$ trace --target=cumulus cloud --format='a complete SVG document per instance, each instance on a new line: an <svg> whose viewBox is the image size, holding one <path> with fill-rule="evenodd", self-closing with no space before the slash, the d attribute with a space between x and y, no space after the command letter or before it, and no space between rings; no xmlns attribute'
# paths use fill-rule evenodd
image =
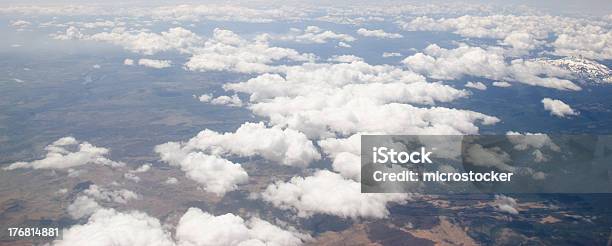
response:
<svg viewBox="0 0 612 246"><path fill-rule="evenodd" d="M86 211L91 214L86 224L78 224L64 230L62 239L53 241L53 245L116 245L120 246L143 245L171 246L178 245L188 246L197 245L262 245L281 246L301 245L312 238L307 234L301 233L291 227L284 229L269 222L254 216L247 220L231 213L215 216L196 208L189 208L180 219L177 225L174 238L168 229L169 227L161 224L158 219L139 211L120 212L111 208L105 208L97 206L93 211ZM80 204L82 211L90 209L86 204ZM80 198L76 200L81 203Z"/></svg>
<svg viewBox="0 0 612 246"><path fill-rule="evenodd" d="M511 85L510 83L503 81L496 81L492 83L493 86L505 88L508 87L512 86Z"/></svg>
<svg viewBox="0 0 612 246"><path fill-rule="evenodd" d="M102 32L89 35L82 33L80 29L71 25L64 33L52 35L57 39L75 39L88 40L111 43L122 47L130 51L150 55L164 51L176 50L183 53L191 53L195 47L204 45L204 40L194 33L181 27L172 28L167 31L159 33L154 33L142 31L130 31L123 27L118 27L113 29L109 32Z"/></svg>
<svg viewBox="0 0 612 246"><path fill-rule="evenodd" d="M269 71L283 70L281 67L270 66L271 63L283 60L303 62L306 61L312 61L316 58L311 54L302 54L292 49L269 46L268 41L257 39L250 41L244 39L229 30L215 29L212 38L206 41L206 44L198 49L185 65L186 69L197 71L233 71L247 73L259 73Z"/></svg>
<svg viewBox="0 0 612 246"><path fill-rule="evenodd" d="M315 26L307 26L304 30L296 28L291 28L289 33L287 34L276 37L272 37L280 40L297 42L300 43L316 43L320 44L330 42L328 41L351 42L355 41L355 38L349 35L336 33L332 31L328 30L323 30L322 28Z"/></svg>
<svg viewBox="0 0 612 246"><path fill-rule="evenodd" d="M177 184L178 183L178 179L174 177L169 177L165 182L164 180L164 184L171 185Z"/></svg>
<svg viewBox="0 0 612 246"><path fill-rule="evenodd" d="M479 16L467 15L462 17L433 19L425 16L415 18L409 21L400 21L400 25L406 30L413 31L417 30L426 31L446 31L455 33L465 37L478 38L491 38L500 40L502 44L511 46L516 53L522 54L543 46L552 33L557 38L550 44L554 49L553 53L566 56L581 56L593 59L612 59L612 32L604 22L599 22L594 20L546 15L499 15Z"/></svg>
<svg viewBox="0 0 612 246"><path fill-rule="evenodd" d="M579 113L571 108L568 104L565 103L560 100L553 99L547 98L545 98L541 101L543 105L545 110L550 111L550 114L561 118L565 118L567 116L578 115Z"/></svg>
<svg viewBox="0 0 612 246"><path fill-rule="evenodd" d="M479 90L486 90L487 88L487 86L481 82L474 82L470 81L465 84L465 87L472 88Z"/></svg>
<svg viewBox="0 0 612 246"><path fill-rule="evenodd" d="M156 146L155 150L161 155L163 161L167 162L171 165L180 167L186 174L187 177L203 185L204 190L214 193L218 195L222 195L230 191L237 189L237 185L248 182L248 175L241 165L213 155L209 155L199 152L184 153L178 143L172 142Z"/></svg>
<svg viewBox="0 0 612 246"><path fill-rule="evenodd" d="M326 170L321 170L316 172L313 176L303 177L293 177L289 182L283 182L279 181L268 186L261 196L263 200L270 203L279 208L295 211L301 217L307 217L316 213L320 213L338 216L344 218L385 218L389 213L387 207L389 202L404 203L408 197L407 194L367 194L361 193L360 183L344 178L340 175Z"/></svg>
<svg viewBox="0 0 612 246"><path fill-rule="evenodd" d="M397 57L401 56L401 54L396 52L383 52L382 57L386 58L391 57Z"/></svg>
<svg viewBox="0 0 612 246"><path fill-rule="evenodd" d="M473 132L478 130L472 123L479 120L488 125L495 123L499 119L474 112L437 107L419 108L405 103L425 104L430 105L436 102L448 102L468 95L467 91L461 90L439 83L429 83L420 75L391 66L385 65L374 66L363 62L334 64L307 64L288 68L284 77L277 74L265 74L244 82L227 84L223 87L228 90L250 94L250 109L257 115L269 118L272 124L299 130L310 137L323 136L331 136L337 133L346 135L358 132L381 132L396 133L421 132L456 134L468 131ZM379 120L390 118L398 119L397 123ZM454 115L454 120L448 120L450 115Z"/></svg>
<svg viewBox="0 0 612 246"><path fill-rule="evenodd" d="M332 159L332 166L333 170L341 174L343 177L352 179L358 182L361 178L361 158L360 154L361 148L361 134L355 134L347 138L327 138L318 141L318 144L326 155Z"/></svg>
<svg viewBox="0 0 612 246"><path fill-rule="evenodd" d="M334 55L328 59L328 61L335 62L345 63L349 63L357 61L363 61L363 58L352 55Z"/></svg>
<svg viewBox="0 0 612 246"><path fill-rule="evenodd" d="M241 107L243 104L242 100L236 95L232 95L231 97L229 96L220 96L215 98L209 99L208 100L211 104L218 105L225 105L233 107ZM199 99L203 102L206 102L207 98L206 99L206 95L202 95Z"/></svg>
<svg viewBox="0 0 612 246"><path fill-rule="evenodd" d="M268 128L262 123L245 123L233 133L226 133L222 134L206 129L193 138L184 143L171 142L156 146L155 151L160 155L161 159L171 165L180 167L186 173L187 177L204 185L205 190L221 195L228 191L235 190L239 184L245 183L248 178L246 171L239 165L219 156L238 156L242 157L253 156L259 156L278 164L304 167L314 160L320 159L320 155L310 140L303 134L295 130L276 127Z"/></svg>
<svg viewBox="0 0 612 246"><path fill-rule="evenodd" d="M139 30L129 30L123 27L117 27L108 32L103 32L92 34L85 34L78 28L70 25L65 32L52 35L55 39L65 40L69 39L88 40L111 43L120 46L129 51L150 55L166 51L175 51L191 55L188 61L184 64L184 68L193 71L230 71L246 73L257 73L269 71L281 71L283 66L273 66L272 63L282 61L294 61L298 62L313 61L316 57L312 54L302 54L292 49L270 46L265 38L257 37L252 40L244 39L232 31L216 28L213 32L212 37L207 40L184 28L180 27L171 28L167 31L156 33ZM318 40L326 40L330 38L351 39L342 35L325 32L317 33ZM169 61L152 61L144 60L142 65L146 65L158 68L170 66ZM315 30L315 27L308 30Z"/></svg>
<svg viewBox="0 0 612 246"><path fill-rule="evenodd" d="M139 198L137 194L127 189L111 190L106 189L93 184L88 187L88 189L84 190L83 193L98 200L108 202L112 202L124 204L131 200Z"/></svg>
<svg viewBox="0 0 612 246"><path fill-rule="evenodd" d="M142 58L144 59L139 59L138 64L144 66L158 69L171 67L172 62L168 60L162 60L146 59Z"/></svg>
<svg viewBox="0 0 612 246"><path fill-rule="evenodd" d="M125 65L130 66L134 65L134 60L132 59L126 58L123 63Z"/></svg>
<svg viewBox="0 0 612 246"><path fill-rule="evenodd" d="M16 28L21 29L29 27L32 23L28 21L22 20L21 20L10 21L10 25Z"/></svg>
<svg viewBox="0 0 612 246"><path fill-rule="evenodd" d="M292 129L283 129L279 127L266 127L263 122L258 123L245 123L234 132L220 133L206 129L187 142L183 143L170 142L155 148L165 162L175 163L184 157L185 153L197 151L203 151L214 155L225 156L231 156L233 155L242 157L255 156L259 156L276 163L284 165L305 167L312 161L320 159L320 155L312 143L304 134ZM168 152L170 146L177 149L176 150Z"/></svg>
<svg viewBox="0 0 612 246"><path fill-rule="evenodd" d="M176 228L176 239L180 245L279 245L301 245L310 236L291 230L286 230L261 219L254 217L246 221L239 216L229 213L223 215L215 216L205 212L197 208L190 208L181 218Z"/></svg>
<svg viewBox="0 0 612 246"><path fill-rule="evenodd" d="M363 28L361 28L357 30L357 34L358 34L365 37L374 37L384 39L395 39L404 37L400 34L396 33L388 33L381 29L370 30Z"/></svg>
<svg viewBox="0 0 612 246"><path fill-rule="evenodd" d="M73 203L68 206L67 210L70 216L75 219L78 219L89 216L94 213L98 210L102 208L95 200L89 197L85 196L78 196Z"/></svg>
<svg viewBox="0 0 612 246"><path fill-rule="evenodd" d="M101 147L97 147L87 142L80 142L72 137L63 137L44 148L47 152L45 158L28 162L15 162L4 168L4 170L10 170L22 168L43 169L66 169L88 164L105 165L105 166L118 167L126 165L121 162L116 162L104 157L109 154L110 150Z"/></svg>
<svg viewBox="0 0 612 246"><path fill-rule="evenodd" d="M337 46L340 47L345 48L349 48L353 47L349 44L341 41L342 42L338 42Z"/></svg>
<svg viewBox="0 0 612 246"><path fill-rule="evenodd" d="M80 225L76 225L64 230L62 239L54 241L53 244L58 246L69 245L119 245L123 246L136 245L166 245L170 246L175 244L174 243L169 232L165 231L158 219L141 212L136 211L124 212L119 212L113 209L100 208L93 212L86 224Z"/></svg>
<svg viewBox="0 0 612 246"><path fill-rule="evenodd" d="M519 213L518 209L517 211L518 205L516 199L503 195L495 195L495 200L492 202L492 206L498 211L515 215Z"/></svg>
<svg viewBox="0 0 612 246"><path fill-rule="evenodd" d="M486 78L494 80L505 80L518 82L530 85L539 86L563 90L582 90L579 86L564 78L572 77L570 72L556 66L535 61L516 59L507 63L504 58L503 51L493 48L485 49L478 47L473 47L463 44L454 49L446 49L433 44L427 47L423 53L418 53L403 60L403 63L412 70L436 79L458 79L468 76L473 76Z"/></svg>

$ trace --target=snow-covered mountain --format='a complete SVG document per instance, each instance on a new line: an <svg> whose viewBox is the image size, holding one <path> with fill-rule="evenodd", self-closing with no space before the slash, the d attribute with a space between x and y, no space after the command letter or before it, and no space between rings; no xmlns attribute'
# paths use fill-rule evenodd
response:
<svg viewBox="0 0 612 246"><path fill-rule="evenodd" d="M606 66L595 61L582 58L578 57L566 57L558 59L537 59L538 61L543 62L560 67L569 71L573 73L576 77L578 79L582 81L593 81L599 83L612 83L612 71Z"/></svg>

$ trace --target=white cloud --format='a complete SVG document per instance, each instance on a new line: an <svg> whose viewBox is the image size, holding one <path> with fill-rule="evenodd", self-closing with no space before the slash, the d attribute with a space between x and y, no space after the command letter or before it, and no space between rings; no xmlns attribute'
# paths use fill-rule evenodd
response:
<svg viewBox="0 0 612 246"><path fill-rule="evenodd" d="M141 178L136 175L132 173L125 173L124 176L124 178L133 182L137 182L136 183L140 182Z"/></svg>
<svg viewBox="0 0 612 246"><path fill-rule="evenodd" d="M343 42L338 42L338 46L337 44L338 47L347 48L351 48L352 46L350 44Z"/></svg>
<svg viewBox="0 0 612 246"><path fill-rule="evenodd" d="M150 55L164 51L176 50L183 53L191 53L195 47L204 45L204 40L194 33L181 27L172 28L165 32L157 33L153 33L142 31L129 31L122 27L118 27L109 32L102 32L89 35L84 34L76 27L70 26L65 33L52 35L54 38L62 40L69 39L75 39L88 40L111 43L122 47L127 50L134 52Z"/></svg>
<svg viewBox="0 0 612 246"><path fill-rule="evenodd" d="M559 100L547 98L545 98L541 101L543 105L545 110L550 111L550 114L561 118L565 118L567 116L578 115L578 112L573 110L569 105Z"/></svg>
<svg viewBox="0 0 612 246"><path fill-rule="evenodd" d="M303 134L292 129L283 129L279 127L266 127L263 122L258 123L245 123L233 133L225 133L221 134L207 129L201 132L196 136L185 143L176 143L172 142L156 147L156 151L160 154L162 160L172 163L177 163L187 153L195 151L202 151L216 155L226 156L227 155L234 155L242 157L253 156L260 156L268 160L284 165L305 167L312 161L320 159L320 155L315 148L311 141Z"/></svg>
<svg viewBox="0 0 612 246"><path fill-rule="evenodd" d="M474 82L470 81L465 84L465 87L472 88L480 90L485 90L487 89L486 85L481 82Z"/></svg>
<svg viewBox="0 0 612 246"><path fill-rule="evenodd" d="M563 90L581 90L581 88L569 80L562 78L571 77L571 72L552 65L530 60L516 59L506 63L502 50L493 48L485 49L478 47L472 47L462 44L458 47L454 49L445 49L434 44L428 46L423 53L418 53L403 60L403 63L412 70L426 75L435 79L458 79L468 76L473 76L486 78L496 80L503 80L514 81L530 85L539 86Z"/></svg>
<svg viewBox="0 0 612 246"><path fill-rule="evenodd" d="M113 202L117 203L126 204L129 200L138 199L138 194L126 189L112 190L105 189L94 184L88 187L88 189L84 190L83 193L96 199L96 200L108 202Z"/></svg>
<svg viewBox="0 0 612 246"><path fill-rule="evenodd" d="M349 63L357 61L363 61L363 58L352 55L334 55L327 60L331 62Z"/></svg>
<svg viewBox="0 0 612 246"><path fill-rule="evenodd" d="M210 102L213 98L212 94L203 94L197 98L201 102Z"/></svg>
<svg viewBox="0 0 612 246"><path fill-rule="evenodd" d="M116 162L106 158L110 151L105 148L95 146L87 142L78 142L74 137L63 137L44 148L47 152L45 158L28 162L16 162L2 169L11 170L21 168L46 169L65 169L88 164L104 165L114 167L124 166L125 164L121 162Z"/></svg>
<svg viewBox="0 0 612 246"><path fill-rule="evenodd" d="M144 66L158 69L171 67L172 62L168 60L162 60L146 59L142 58L144 59L139 59L138 64Z"/></svg>
<svg viewBox="0 0 612 246"><path fill-rule="evenodd" d="M383 52L382 57L386 58L391 57L397 57L401 56L401 54L396 52Z"/></svg>
<svg viewBox="0 0 612 246"><path fill-rule="evenodd" d="M28 21L22 20L17 20L15 21L11 21L10 24L12 26L20 29L29 27L32 23Z"/></svg>
<svg viewBox="0 0 612 246"><path fill-rule="evenodd" d="M493 86L505 88L508 87L512 86L511 85L510 83L503 81L496 81L492 83Z"/></svg>
<svg viewBox="0 0 612 246"><path fill-rule="evenodd" d="M164 180L164 184L171 185L177 184L178 183L178 179L174 177L169 177L165 182Z"/></svg>
<svg viewBox="0 0 612 246"><path fill-rule="evenodd" d="M224 21L253 22L251 23L264 23L283 20L299 20L305 18L307 10L302 7L278 6L266 8L254 8L237 4L220 4L209 3L205 4L188 4L161 6L144 10L145 12L139 14L149 15L155 19L165 20L192 21L198 22L203 20Z"/></svg>
<svg viewBox="0 0 612 246"><path fill-rule="evenodd" d="M123 63L125 65L131 66L134 65L134 60L132 59L126 58Z"/></svg>
<svg viewBox="0 0 612 246"><path fill-rule="evenodd" d="M413 31L417 30L426 31L446 31L455 33L465 37L478 38L491 38L500 40L502 44L511 46L515 54L523 54L543 46L551 34L557 37L550 45L554 48L553 53L566 56L581 56L593 59L612 59L612 32L606 23L594 20L546 15L502 15L480 16L467 15L462 17L433 19L428 17L418 17L407 22L400 21L400 25L406 30Z"/></svg>
<svg viewBox="0 0 612 246"><path fill-rule="evenodd" d="M147 171L151 170L152 166L151 164L144 164L142 165L136 169L132 170L129 171L132 173L140 173L149 172Z"/></svg>
<svg viewBox="0 0 612 246"><path fill-rule="evenodd" d="M268 222L255 217L247 221L239 216L230 213L217 216L212 215L197 208L190 208L181 218L176 228L176 238L179 245L257 245L301 245L309 236L299 233L295 231L285 230Z"/></svg>
<svg viewBox="0 0 612 246"><path fill-rule="evenodd" d="M319 44L326 43L333 40L343 42L351 42L355 41L355 38L349 35L336 33L332 31L328 30L324 30L316 26L308 26L303 30L295 28L291 28L289 33L287 34L276 37L272 37L280 40L297 42L300 43L317 43Z"/></svg>
<svg viewBox="0 0 612 246"><path fill-rule="evenodd" d="M210 100L210 103L216 105L225 105L233 107L241 107L243 104L240 98L236 95L232 95L231 97L229 96L221 96L214 98ZM205 101L207 97L201 98L206 95L203 95L199 98L201 102L203 98Z"/></svg>
<svg viewBox="0 0 612 246"><path fill-rule="evenodd" d="M152 217L144 213L136 211L126 212L119 212L113 209L102 208L95 211L89 218L86 224L80 225L76 225L64 230L62 239L54 241L53 245L61 246L78 245L89 245L100 246L107 245L130 246L137 246L154 245L161 246L165 245L172 246L174 243L169 232L165 231L158 219Z"/></svg>
<svg viewBox="0 0 612 246"><path fill-rule="evenodd" d="M361 28L357 30L357 34L367 37L374 37L384 39L395 39L404 37L400 34L396 33L388 33L381 29L370 30L363 28Z"/></svg>
<svg viewBox="0 0 612 246"><path fill-rule="evenodd" d="M208 155L201 152L196 152L186 153L184 149L181 149L180 144L172 142L156 146L155 151L160 154L163 161L167 162L171 165L180 167L186 174L187 177L203 185L204 190L214 193L218 195L222 195L230 191L237 189L237 185L248 182L248 175L241 165L213 155Z"/></svg>
<svg viewBox="0 0 612 246"><path fill-rule="evenodd" d="M102 208L95 200L89 197L85 196L78 196L73 203L70 204L67 209L70 216L74 219L78 219L89 216L94 213L98 210Z"/></svg>
<svg viewBox="0 0 612 246"><path fill-rule="evenodd" d="M266 40L257 40L249 41L244 39L229 30L215 29L212 38L208 40L204 46L197 49L194 54L185 65L187 69L195 71L232 71L246 73L259 73L269 71L282 70L282 67L276 67L269 64L283 60L296 61L300 62L307 61L312 61L316 58L311 54L302 54L292 49L269 46Z"/></svg>
<svg viewBox="0 0 612 246"><path fill-rule="evenodd" d="M492 203L492 206L498 211L515 215L519 213L517 209L518 205L516 201L514 198L503 195L495 195L495 199Z"/></svg>
<svg viewBox="0 0 612 246"><path fill-rule="evenodd" d="M360 154L361 148L361 134L355 134L347 138L330 138L319 140L318 144L326 155L332 159L332 166L333 170L339 173L344 177L359 181L361 176L361 158Z"/></svg>
<svg viewBox="0 0 612 246"><path fill-rule="evenodd" d="M264 74L245 82L226 84L224 89L250 94L250 108L256 115L268 118L272 124L299 130L310 137L325 136L332 136L336 133L346 135L358 132L410 133L423 133L458 134L478 131L473 124L478 121L488 124L494 124L499 119L474 112L437 107L419 108L403 103L430 104L437 102L448 102L468 95L467 91L461 90L439 83L429 83L420 75L391 66L385 65L375 66L362 62L334 64L305 64L301 66L288 67L284 77L276 74ZM394 118L398 121L382 121L388 118ZM448 117L456 117L452 121Z"/></svg>
<svg viewBox="0 0 612 246"><path fill-rule="evenodd" d="M316 172L313 176L305 177L294 177L288 182L277 182L268 186L265 191L261 194L263 200L268 202L279 208L295 211L301 217L307 217L316 213L320 213L338 216L344 218L385 218L389 213L387 206L389 202L404 203L408 197L407 194L369 194L361 193L360 183L351 180L345 179L338 174L325 170L321 170Z"/></svg>

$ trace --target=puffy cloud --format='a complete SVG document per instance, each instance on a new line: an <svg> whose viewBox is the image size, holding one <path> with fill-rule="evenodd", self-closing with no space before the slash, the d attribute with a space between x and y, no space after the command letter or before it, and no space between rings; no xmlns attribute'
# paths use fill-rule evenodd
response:
<svg viewBox="0 0 612 246"><path fill-rule="evenodd" d="M404 37L400 34L396 33L388 33L381 29L370 30L363 28L361 28L357 30L357 34L367 37L374 37L384 39L395 39Z"/></svg>
<svg viewBox="0 0 612 246"><path fill-rule="evenodd" d="M492 83L493 86L505 88L508 87L512 86L511 85L510 83L503 81L496 81Z"/></svg>
<svg viewBox="0 0 612 246"><path fill-rule="evenodd" d="M397 57L401 56L401 54L396 52L383 52L382 57L386 58L391 57Z"/></svg>
<svg viewBox="0 0 612 246"><path fill-rule="evenodd" d="M361 193L360 183L351 180L345 179L338 174L325 170L321 170L316 172L313 176L303 177L293 177L289 182L277 182L268 186L265 191L261 194L263 200L268 202L279 208L295 211L301 217L307 217L317 213L333 215L345 218L384 218L389 214L387 206L388 202L404 203L409 196L406 194L369 194Z"/></svg>
<svg viewBox="0 0 612 246"><path fill-rule="evenodd" d="M462 44L458 47L454 49L444 49L434 44L428 46L423 53L418 53L403 60L403 63L412 70L429 76L436 79L459 79L466 76L474 76L497 80L503 80L514 81L526 84L562 90L581 90L581 88L569 80L561 78L570 77L570 72L553 65L540 62L520 59L516 59L507 63L504 58L503 51L493 48L485 49L478 47L472 47ZM540 77L543 75L547 77Z"/></svg>
<svg viewBox="0 0 612 246"><path fill-rule="evenodd" d="M100 208L96 210L89 218L88 223L81 225L76 225L64 230L62 239L54 241L53 245L63 246L74 245L105 245L136 246L155 245L159 246L166 245L170 246L174 245L170 233L165 231L158 219L152 217L144 213L136 211L126 212L119 212L113 209Z"/></svg>
<svg viewBox="0 0 612 246"><path fill-rule="evenodd" d="M141 181L140 177L139 177L133 173L125 173L124 176L125 180L126 179L137 183Z"/></svg>
<svg viewBox="0 0 612 246"><path fill-rule="evenodd" d="M157 33L152 33L141 31L129 31L122 27L115 28L108 32L97 33L90 35L84 34L77 28L71 25L64 34L57 34L52 36L57 39L75 39L90 40L110 43L121 46L127 50L134 52L150 55L163 51L176 50L185 53L193 52L194 47L203 46L204 40L194 33L181 27L172 28L165 32Z"/></svg>
<svg viewBox="0 0 612 246"><path fill-rule="evenodd" d="M327 138L318 141L318 144L326 155L330 157L333 160L332 165L333 170L341 174L343 177L352 179L356 181L360 181L361 167L361 161L360 157L361 145L361 134L355 134L347 138Z"/></svg>
<svg viewBox="0 0 612 246"><path fill-rule="evenodd" d="M147 171L151 170L152 165L150 164L144 164L142 165L136 169L132 170L129 171L132 173L138 173L149 172Z"/></svg>
<svg viewBox="0 0 612 246"><path fill-rule="evenodd" d="M96 199L102 201L108 202L112 202L124 204L130 200L137 199L138 195L131 191L126 189L114 190L109 190L98 186L94 184L89 186L88 189L84 190L83 193Z"/></svg>
<svg viewBox="0 0 612 246"><path fill-rule="evenodd" d="M235 190L239 184L247 183L248 179L248 175L241 165L213 155L209 155L199 152L184 153L178 143L172 142L156 146L155 150L161 155L163 161L167 162L171 165L180 167L186 174L187 177L203 185L204 190L214 193L218 195L222 195L229 191Z"/></svg>
<svg viewBox="0 0 612 246"><path fill-rule="evenodd" d="M130 66L134 65L134 60L132 59L126 58L123 63L125 65Z"/></svg>
<svg viewBox="0 0 612 246"><path fill-rule="evenodd" d="M164 180L164 184L171 185L177 184L178 183L178 179L174 177L169 177L165 182Z"/></svg>
<svg viewBox="0 0 612 246"><path fill-rule="evenodd" d="M242 5L232 4L216 4L208 3L206 4L188 4L161 6L145 10L141 14L149 15L154 19L178 21L200 21L204 20L223 21L233 21L259 23L263 23L284 20L298 20L306 17L307 11L301 7L277 6L273 8L253 8Z"/></svg>
<svg viewBox="0 0 612 246"><path fill-rule="evenodd" d="M312 161L320 159L320 155L310 140L304 134L292 129L283 129L279 127L266 127L263 122L258 123L245 123L233 133L230 132L221 134L207 129L201 132L196 136L185 143L178 143L170 142L156 148L163 160L171 163L175 163L184 157L185 153L196 151L202 151L216 155L234 155L242 157L253 156L260 156L268 160L284 165L305 167ZM169 146L175 146L173 151L167 152Z"/></svg>
<svg viewBox="0 0 612 246"><path fill-rule="evenodd" d="M335 62L345 63L349 63L357 61L363 61L363 58L352 55L334 55L328 59L328 61Z"/></svg>
<svg viewBox="0 0 612 246"><path fill-rule="evenodd" d="M555 54L569 56L581 56L594 59L612 59L612 32L606 23L593 20L545 15L536 16L532 15L503 15L475 16L467 15L462 17L433 19L428 17L418 17L407 22L399 22L405 30L413 31L417 30L426 31L450 31L465 37L480 38L491 38L500 40L502 44L512 46L514 53L523 54L544 45L551 34L557 37L551 44Z"/></svg>
<svg viewBox="0 0 612 246"><path fill-rule="evenodd" d="M210 102L213 98L212 94L204 94L200 96L199 95L198 100L201 102Z"/></svg>
<svg viewBox="0 0 612 246"><path fill-rule="evenodd" d="M486 90L487 88L487 86L481 82L474 82L470 81L465 84L465 87L472 88L480 90Z"/></svg>
<svg viewBox="0 0 612 246"><path fill-rule="evenodd" d="M188 30L181 27L171 28L167 31L159 33L155 33L138 30L128 30L123 27L118 27L109 32L102 32L89 35L81 32L79 28L71 26L64 32L52 35L55 39L72 39L89 40L112 43L130 51L150 55L165 51L175 51L192 55L184 65L186 69L196 71L230 71L246 73L257 73L269 71L281 71L283 66L271 66L272 63L285 60L301 62L314 60L315 56L311 54L302 54L292 49L270 46L264 38L256 38L252 40L246 40L229 30L215 29L211 38L207 40ZM141 59L142 64L158 68L169 66L169 61L154 61ZM327 38L334 37L323 32Z"/></svg>
<svg viewBox="0 0 612 246"><path fill-rule="evenodd" d="M102 208L95 200L89 197L85 196L78 196L73 203L70 204L67 209L70 216L75 219L78 219L89 216Z"/></svg>
<svg viewBox="0 0 612 246"><path fill-rule="evenodd" d="M65 169L88 164L105 165L105 166L118 167L126 165L121 162L115 162L105 157L110 151L105 148L95 146L87 142L80 142L72 137L63 137L44 148L47 152L45 158L28 162L15 162L4 168L4 170L11 170L21 168L46 169Z"/></svg>
<svg viewBox="0 0 612 246"><path fill-rule="evenodd" d="M270 65L271 63L282 60L297 61L311 61L315 59L314 55L310 54L302 54L292 49L276 47L272 47L264 40L247 41L229 30L215 29L212 38L208 40L204 46L198 49L185 65L186 69L197 71L233 71L247 73L257 73L271 71L282 70L282 67L275 67Z"/></svg>
<svg viewBox="0 0 612 246"><path fill-rule="evenodd" d="M337 46L339 47L345 48L349 48L353 47L349 44L341 41L340 43L339 41Z"/></svg>
<svg viewBox="0 0 612 246"><path fill-rule="evenodd" d="M236 95L232 95L231 97L229 96L221 96L211 99L209 99L210 103L216 105L225 105L233 107L241 107L243 104L242 100ZM199 101L205 102L207 98L206 97L202 97L206 95L202 95L199 99L201 100Z"/></svg>
<svg viewBox="0 0 612 246"><path fill-rule="evenodd" d="M328 41L334 40L342 42L351 42L355 41L355 38L349 35L336 33L332 31L328 30L324 30L316 26L308 26L303 30L295 28L291 28L290 33L276 37L275 38L280 40L297 42L300 43L316 43L320 44L330 42Z"/></svg>
<svg viewBox="0 0 612 246"><path fill-rule="evenodd" d="M255 217L247 221L239 216L230 213L217 216L212 215L197 208L190 208L181 218L176 228L176 237L178 244L187 246L194 245L277 245L301 245L309 236L293 231L285 230L268 222Z"/></svg>
<svg viewBox="0 0 612 246"><path fill-rule="evenodd" d="M545 110L550 111L550 114L558 117L563 118L567 116L576 115L580 114L578 112L573 110L569 105L559 100L547 98L545 98L541 101L543 105Z"/></svg>
<svg viewBox="0 0 612 246"><path fill-rule="evenodd" d="M516 199L503 195L495 195L495 199L492 204L493 207L498 211L515 215L519 213L517 209L518 205Z"/></svg>
<svg viewBox="0 0 612 246"><path fill-rule="evenodd" d="M12 26L21 29L29 27L31 24L32 23L24 20L17 20L15 21L11 21L10 24Z"/></svg>
<svg viewBox="0 0 612 246"><path fill-rule="evenodd" d="M461 90L439 83L427 83L423 77L412 72L385 65L374 66L363 62L334 64L308 64L287 68L285 77L275 74L265 74L241 83L225 84L224 89L250 94L250 109L257 115L269 118L272 124L299 130L310 137L323 136L331 136L337 133L346 135L358 132L376 132L395 133L424 132L446 134L457 134L478 131L473 122L480 121L486 124L493 124L499 119L470 111L436 107L426 108L419 108L403 103L430 104L437 102L448 102L468 95L467 91ZM380 120L389 118L399 119L396 123ZM455 116L454 120L444 119Z"/></svg>
<svg viewBox="0 0 612 246"><path fill-rule="evenodd" d="M146 59L142 58L144 59L139 59L138 64L144 66L158 69L171 67L172 62L168 60L162 60Z"/></svg>

